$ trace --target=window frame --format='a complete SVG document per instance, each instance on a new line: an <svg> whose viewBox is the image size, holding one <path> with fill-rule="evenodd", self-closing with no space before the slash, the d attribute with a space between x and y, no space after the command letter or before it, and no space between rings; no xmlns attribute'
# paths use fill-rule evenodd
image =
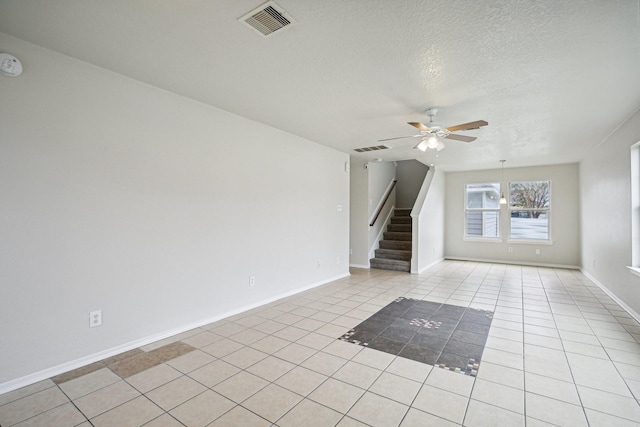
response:
<svg viewBox="0 0 640 427"><path fill-rule="evenodd" d="M630 151L630 159L631 163L630 168L631 205L630 207L631 211L631 260L632 264L628 267L631 273L640 277L640 141L631 146Z"/></svg>
<svg viewBox="0 0 640 427"><path fill-rule="evenodd" d="M464 220L464 229L463 240L467 241L486 242L501 243L503 242L501 230L501 213L502 207L499 203L499 200L502 188L502 182L478 182L476 183L468 183L464 185L463 197L464 215L463 222ZM468 212L495 212L497 216L496 230L497 234L496 236L486 236L468 235ZM470 186L481 186L483 185L497 187L497 199L498 203L496 208L489 208L485 207L477 208L468 208L468 190Z"/></svg>
<svg viewBox="0 0 640 427"><path fill-rule="evenodd" d="M542 245L553 245L552 234L552 183L550 179L531 179L527 180L510 181L507 185L507 206L506 204L508 220L508 237L507 241L510 243L529 244ZM548 208L523 208L519 207L515 208L512 205L511 192L513 184L532 183L536 183L538 182L546 182L548 187ZM538 212L542 211L546 212L547 218L547 238L513 237L512 214L514 212L534 212Z"/></svg>

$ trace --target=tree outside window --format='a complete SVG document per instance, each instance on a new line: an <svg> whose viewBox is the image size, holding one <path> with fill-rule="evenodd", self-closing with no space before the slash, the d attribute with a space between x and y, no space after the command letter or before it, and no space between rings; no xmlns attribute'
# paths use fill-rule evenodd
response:
<svg viewBox="0 0 640 427"><path fill-rule="evenodd" d="M526 182L515 182L509 184L510 235L510 239L518 239L550 240L550 235L549 231L550 215L550 181L528 181Z"/></svg>

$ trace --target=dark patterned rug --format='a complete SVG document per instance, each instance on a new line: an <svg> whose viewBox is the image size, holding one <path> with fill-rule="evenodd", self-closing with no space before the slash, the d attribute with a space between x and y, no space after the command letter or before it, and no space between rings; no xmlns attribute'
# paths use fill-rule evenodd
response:
<svg viewBox="0 0 640 427"><path fill-rule="evenodd" d="M339 339L352 343L465 374L475 376L480 362L492 320L493 312L489 311L400 297L343 335Z"/></svg>

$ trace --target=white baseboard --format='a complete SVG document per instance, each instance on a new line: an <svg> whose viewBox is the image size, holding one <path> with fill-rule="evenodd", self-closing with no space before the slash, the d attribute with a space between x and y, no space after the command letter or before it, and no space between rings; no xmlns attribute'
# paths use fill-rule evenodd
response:
<svg viewBox="0 0 640 427"><path fill-rule="evenodd" d="M640 322L640 315L636 312L619 298L610 290L603 284L593 276L581 267L580 270L582 273L584 275L595 284L602 290L618 304L630 315L637 321Z"/></svg>
<svg viewBox="0 0 640 427"><path fill-rule="evenodd" d="M445 258L441 258L436 260L419 270L417 274L420 274L432 267L440 263L445 260ZM412 270L412 274L416 274L413 272Z"/></svg>
<svg viewBox="0 0 640 427"><path fill-rule="evenodd" d="M443 259L448 260L469 261L474 262L493 263L498 264L521 265L539 267L557 268L568 269L580 270L580 266L570 265L555 264L545 263L540 263L521 261L498 260L475 258L457 257L445 256Z"/></svg>
<svg viewBox="0 0 640 427"><path fill-rule="evenodd" d="M369 269L370 267L370 265L368 263L367 265L361 264L349 264L349 267L358 268Z"/></svg>
<svg viewBox="0 0 640 427"><path fill-rule="evenodd" d="M348 272L319 282L313 283L304 287L280 294L262 301L217 315L186 324L155 334L132 341L49 368L31 374L0 384L0 395L35 383L52 377L105 359L112 356L162 340L193 329L230 317L279 300L326 284L350 276Z"/></svg>

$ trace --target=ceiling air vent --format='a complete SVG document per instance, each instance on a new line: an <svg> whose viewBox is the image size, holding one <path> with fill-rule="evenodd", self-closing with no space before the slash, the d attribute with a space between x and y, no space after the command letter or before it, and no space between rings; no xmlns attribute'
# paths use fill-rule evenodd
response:
<svg viewBox="0 0 640 427"><path fill-rule="evenodd" d="M382 150L386 149L390 149L392 147L385 145L377 145L379 146L374 146L358 148L354 149L354 151L359 152L366 152Z"/></svg>
<svg viewBox="0 0 640 427"><path fill-rule="evenodd" d="M243 16L239 20L263 36L266 37L283 28L289 26L295 22L292 17L273 1L269 1Z"/></svg>

